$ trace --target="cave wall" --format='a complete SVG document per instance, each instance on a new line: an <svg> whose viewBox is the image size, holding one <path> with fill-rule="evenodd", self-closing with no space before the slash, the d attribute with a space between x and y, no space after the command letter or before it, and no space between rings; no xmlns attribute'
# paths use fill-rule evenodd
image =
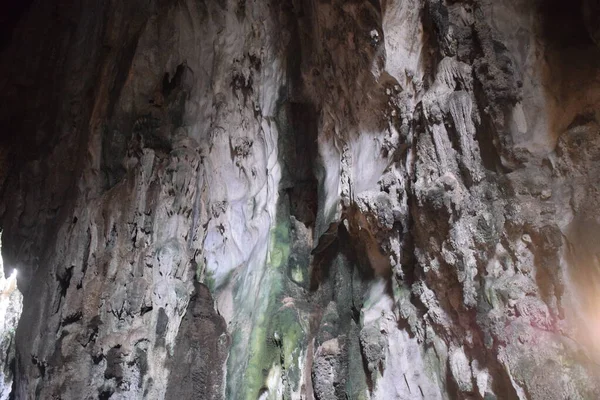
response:
<svg viewBox="0 0 600 400"><path fill-rule="evenodd" d="M6 106L0 110L1 218L5 272L17 268L24 309L15 335L13 396L17 399L45 398L358 399L554 399L598 397L598 247L600 56L596 2L548 0L456 1L428 0L226 0L66 2L33 0L3 44L0 85Z"/></svg>

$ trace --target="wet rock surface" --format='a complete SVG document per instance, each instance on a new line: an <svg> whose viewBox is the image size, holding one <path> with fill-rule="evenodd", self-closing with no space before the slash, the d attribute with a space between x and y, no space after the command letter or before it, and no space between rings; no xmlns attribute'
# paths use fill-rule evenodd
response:
<svg viewBox="0 0 600 400"><path fill-rule="evenodd" d="M600 54L596 2L548 0L238 1L180 1L72 3L39 0L22 9L2 47L0 87L5 105L0 111L0 218L6 274L17 268L24 309L13 340L0 331L4 382L0 395L23 399L393 399L599 399L599 250Z"/></svg>

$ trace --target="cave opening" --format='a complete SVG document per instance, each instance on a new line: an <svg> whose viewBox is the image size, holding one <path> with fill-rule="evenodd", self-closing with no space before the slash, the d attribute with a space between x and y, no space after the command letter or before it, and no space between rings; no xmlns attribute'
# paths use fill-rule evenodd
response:
<svg viewBox="0 0 600 400"><path fill-rule="evenodd" d="M18 272L16 268L6 268L0 253L0 398L5 399L13 398L16 369L16 359L15 346L16 330L22 311L23 297L17 286L17 278Z"/></svg>

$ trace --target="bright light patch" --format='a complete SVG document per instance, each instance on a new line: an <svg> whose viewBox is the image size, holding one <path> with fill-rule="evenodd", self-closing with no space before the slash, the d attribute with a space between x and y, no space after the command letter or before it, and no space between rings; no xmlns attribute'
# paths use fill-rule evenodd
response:
<svg viewBox="0 0 600 400"><path fill-rule="evenodd" d="M22 309L22 296L17 287L17 269L13 269L9 277L5 277L2 258L0 255L0 399L6 399L10 397L12 387L13 373L12 369L8 367L14 362L14 353L11 349L14 344L14 339L15 333Z"/></svg>

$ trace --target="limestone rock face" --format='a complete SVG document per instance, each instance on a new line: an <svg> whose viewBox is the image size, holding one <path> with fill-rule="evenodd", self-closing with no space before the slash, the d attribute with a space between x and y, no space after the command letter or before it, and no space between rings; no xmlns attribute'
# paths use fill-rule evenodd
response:
<svg viewBox="0 0 600 400"><path fill-rule="evenodd" d="M13 341L2 342L2 367L15 399L536 399L600 399L600 314L600 218L600 39L597 1L525 0L192 0L112 1L69 4L56 0L39 0L19 11L20 19L3 30L1 71L0 213L5 271L16 269L24 307ZM8 396L8 383L1 387L0 396Z"/></svg>

